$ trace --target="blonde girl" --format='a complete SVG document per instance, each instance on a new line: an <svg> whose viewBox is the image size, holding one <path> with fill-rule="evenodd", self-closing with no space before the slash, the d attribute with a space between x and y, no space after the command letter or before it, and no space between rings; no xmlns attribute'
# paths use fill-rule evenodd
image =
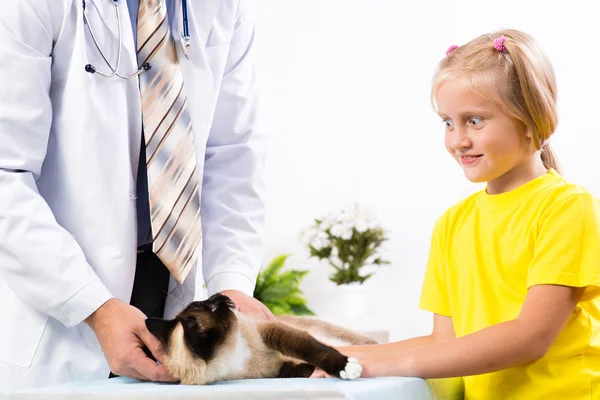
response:
<svg viewBox="0 0 600 400"><path fill-rule="evenodd" d="M342 352L359 359L363 366L363 376L412 376L426 378L464 377L464 399L570 399L600 399L600 202L584 189L561 176L559 167L548 142L557 125L555 74L549 60L531 36L515 29L480 36L460 47L451 46L436 70L432 88L432 100L445 128L445 147L471 182L486 182L486 188L453 205L438 219L433 232L420 303L421 308L433 313L434 325L430 335L383 345L339 348Z"/></svg>

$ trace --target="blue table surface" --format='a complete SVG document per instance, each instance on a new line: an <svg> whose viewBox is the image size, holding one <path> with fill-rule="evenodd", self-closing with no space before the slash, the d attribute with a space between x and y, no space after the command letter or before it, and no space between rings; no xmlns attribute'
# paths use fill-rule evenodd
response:
<svg viewBox="0 0 600 400"><path fill-rule="evenodd" d="M269 400L273 399L374 400L452 400L463 399L459 381L453 380L425 380L417 378L388 377L374 378L362 378L350 381L333 378L309 379L298 378L294 379L253 379L222 382L203 386L190 386L175 384L166 384L146 382L120 377L111 379L63 384L54 386L7 392L0 396L0 400L10 400L37 399L41 400L54 399L68 400L73 399L141 399L145 400L185 398L204 399L258 399Z"/></svg>

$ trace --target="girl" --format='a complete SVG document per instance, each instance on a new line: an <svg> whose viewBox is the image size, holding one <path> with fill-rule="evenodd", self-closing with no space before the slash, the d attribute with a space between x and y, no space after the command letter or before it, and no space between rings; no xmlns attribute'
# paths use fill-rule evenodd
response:
<svg viewBox="0 0 600 400"><path fill-rule="evenodd" d="M479 37L460 47L452 46L438 67L433 82L432 99L445 126L445 146L471 182L487 182L486 189L472 195L447 210L435 224L419 307L434 314L433 332L429 335L391 344L339 348L343 353L358 358L363 366L363 376L412 376L426 378L464 377L465 399L600 399L600 203L583 188L562 178L548 141L557 126L555 77L551 64L531 37L519 31L509 30Z"/></svg>

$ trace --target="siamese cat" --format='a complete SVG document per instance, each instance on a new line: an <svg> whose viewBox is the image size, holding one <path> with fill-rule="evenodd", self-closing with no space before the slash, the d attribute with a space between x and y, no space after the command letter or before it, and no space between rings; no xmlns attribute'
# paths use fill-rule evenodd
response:
<svg viewBox="0 0 600 400"><path fill-rule="evenodd" d="M280 316L274 322L251 317L238 312L233 302L226 295L216 294L204 301L193 301L172 320L150 318L146 320L147 329L164 345L165 365L173 376L183 384L200 385L220 381L238 379L288 377L310 377L316 366L331 375L345 379L357 379L363 370L356 359L347 357L330 346L376 344L372 338L325 322L312 317Z"/></svg>

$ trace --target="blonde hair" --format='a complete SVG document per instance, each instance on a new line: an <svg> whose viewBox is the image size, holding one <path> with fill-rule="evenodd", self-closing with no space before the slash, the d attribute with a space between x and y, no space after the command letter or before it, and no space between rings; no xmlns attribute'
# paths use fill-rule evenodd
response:
<svg viewBox="0 0 600 400"><path fill-rule="evenodd" d="M552 168L561 173L557 158L547 142L555 130L558 122L556 106L557 92L554 70L547 56L530 35L516 30L505 30L489 34L482 35L462 46L449 49L449 53L438 65L433 80L431 97L434 109L437 90L443 83L456 78L462 79L470 89L501 106L507 113L526 126L532 137L532 144L537 150L541 150L541 159L547 169ZM494 39L505 38L499 51L494 45Z"/></svg>

